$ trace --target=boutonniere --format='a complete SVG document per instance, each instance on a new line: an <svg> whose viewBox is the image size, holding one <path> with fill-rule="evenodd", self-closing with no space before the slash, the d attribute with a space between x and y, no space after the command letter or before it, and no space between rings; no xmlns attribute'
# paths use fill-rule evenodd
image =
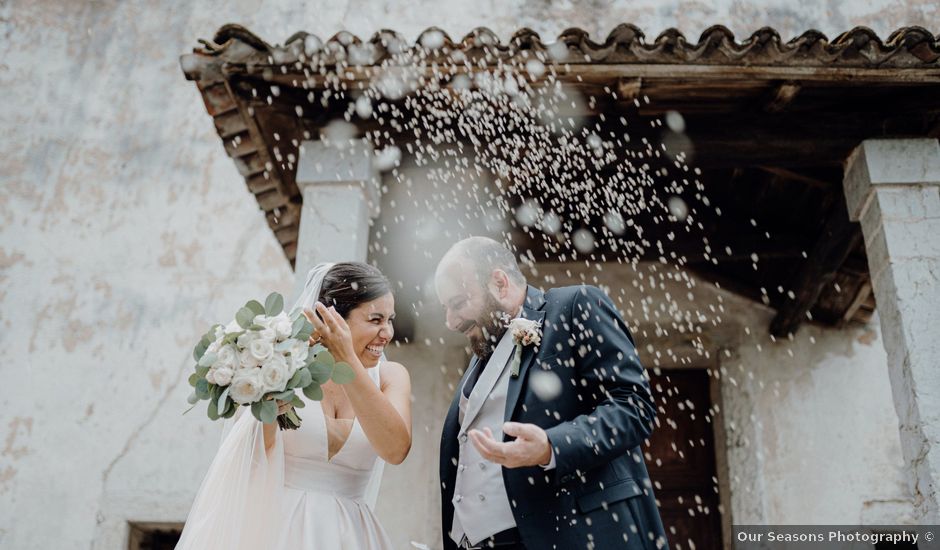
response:
<svg viewBox="0 0 940 550"><path fill-rule="evenodd" d="M511 321L508 328L512 337L515 347L515 351L511 365L511 376L516 379L519 375L523 347L532 345L537 347L540 343L542 334L541 329L541 322L519 317Z"/></svg>

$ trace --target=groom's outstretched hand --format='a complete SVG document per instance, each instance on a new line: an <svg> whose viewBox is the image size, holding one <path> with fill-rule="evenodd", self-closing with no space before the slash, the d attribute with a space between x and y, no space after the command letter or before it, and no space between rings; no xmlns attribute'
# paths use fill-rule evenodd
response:
<svg viewBox="0 0 940 550"><path fill-rule="evenodd" d="M503 433L516 439L508 442L502 442L495 439L491 430L485 426L482 430L471 429L468 433L477 450L485 459L508 468L515 468L549 464L551 457L551 446L545 430L534 424L507 422L503 425Z"/></svg>

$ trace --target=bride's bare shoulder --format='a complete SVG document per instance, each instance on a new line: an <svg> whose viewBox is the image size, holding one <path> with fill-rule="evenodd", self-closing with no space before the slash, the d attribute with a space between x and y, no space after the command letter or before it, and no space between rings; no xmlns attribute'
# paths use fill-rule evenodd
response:
<svg viewBox="0 0 940 550"><path fill-rule="evenodd" d="M380 366L381 371L380 374L383 382L397 382L410 380L409 374L406 368L400 363L392 361L383 361Z"/></svg>

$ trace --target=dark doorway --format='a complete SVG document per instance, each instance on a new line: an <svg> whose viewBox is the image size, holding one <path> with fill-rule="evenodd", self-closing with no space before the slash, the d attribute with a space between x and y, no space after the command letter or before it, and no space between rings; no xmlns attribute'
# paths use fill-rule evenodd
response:
<svg viewBox="0 0 940 550"><path fill-rule="evenodd" d="M705 369L663 369L660 375L650 374L653 393L658 409L658 424L646 448L646 460L659 504L671 550L718 550L722 548L721 522L713 429L712 405L710 395L711 378Z"/></svg>
<svg viewBox="0 0 940 550"><path fill-rule="evenodd" d="M174 550L179 539L184 525L176 523L166 523L132 522L130 525L129 546L129 550Z"/></svg>

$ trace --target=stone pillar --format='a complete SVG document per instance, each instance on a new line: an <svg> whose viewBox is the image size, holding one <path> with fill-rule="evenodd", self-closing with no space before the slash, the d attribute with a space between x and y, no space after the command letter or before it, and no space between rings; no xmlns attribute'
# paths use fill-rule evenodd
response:
<svg viewBox="0 0 940 550"><path fill-rule="evenodd" d="M914 516L922 524L940 524L940 355L940 146L936 139L898 139L894 140L867 140L853 151L846 163L844 186L850 219L862 224L871 276L888 359L888 368L894 403L900 421L900 438L915 507Z"/></svg>
<svg viewBox="0 0 940 550"><path fill-rule="evenodd" d="M296 181L303 195L303 201L295 266L295 281L293 297L299 296L310 268L323 261L366 261L371 221L378 216L380 204L379 176L373 165L372 149L366 142L355 141L344 147L327 144L321 141L306 141L301 144Z"/></svg>

